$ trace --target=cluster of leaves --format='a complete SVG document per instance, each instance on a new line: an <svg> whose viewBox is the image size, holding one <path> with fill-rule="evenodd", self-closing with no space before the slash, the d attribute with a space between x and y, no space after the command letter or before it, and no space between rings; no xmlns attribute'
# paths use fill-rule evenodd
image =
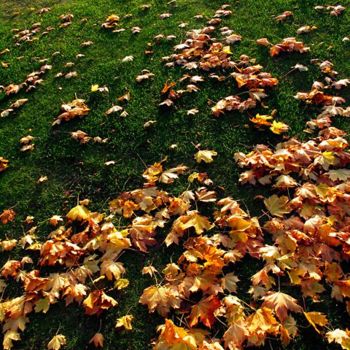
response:
<svg viewBox="0 0 350 350"><path fill-rule="evenodd" d="M326 291L330 289L332 298L344 303L348 312L350 308L349 295L349 280L343 264L349 260L349 245L348 236L350 217L349 205L350 195L349 186L350 172L349 168L350 154L345 132L332 126L333 117L337 115L347 116L347 109L335 105L345 103L345 99L339 96L326 95L323 91L325 84L315 81L310 93L297 93L296 98L309 104L321 106L323 111L314 119L307 123L309 133L319 130L317 135L303 142L294 138L278 144L273 148L263 145L257 145L253 151L247 154L236 153L235 158L240 167L249 168L240 175L241 183L268 185L277 193L264 200L265 205L271 216L264 226L264 230L272 236L272 244L264 247L260 252L266 264L253 278L253 296L257 299L265 296L275 283L281 279L285 280L288 285L300 287L303 297L318 302ZM335 342L341 345L343 349L348 349L350 337L347 331L337 329L324 334L329 342ZM324 62L321 66L330 68L321 70L328 75L325 79L328 84L326 89L338 89L339 85L335 82L333 66L330 62ZM316 326L316 331L322 333Z"/></svg>
<svg viewBox="0 0 350 350"><path fill-rule="evenodd" d="M118 231L113 223L113 215L107 217L103 213L91 212L84 205L89 201L85 201L68 211L65 219L56 215L49 220L50 224L57 227L49 235L46 241L40 241L37 237L37 227L33 225L33 218L27 218L26 223L30 227L22 238L17 241L13 240L1 241L2 250L22 249L25 255L21 260L9 260L1 267L0 289L5 292L7 280L16 281L24 294L0 302L0 321L3 325L3 349L11 349L14 341L20 340L20 332L26 328L31 313L47 313L52 305L64 299L66 306L74 302L82 305L86 315L98 315L118 304L114 298L106 293L108 291L114 293L128 286L128 280L123 277L125 270L123 264L118 261L120 254L131 246L127 231ZM65 342L65 337L57 334L48 345L48 349L59 349ZM0 217L2 223L6 224L14 219L15 213L11 209L3 212ZM97 334L91 341L96 345L103 343L103 336Z"/></svg>
<svg viewBox="0 0 350 350"><path fill-rule="evenodd" d="M48 313L51 305L63 300L67 306L72 303L81 304L88 316L97 315L117 305L116 294L130 283L124 278L125 268L118 260L122 252L132 246L144 253L162 241L167 247L175 244L183 248L177 262L169 262L161 272L151 265L144 267L143 272L153 277L156 283L144 289L139 302L147 306L150 313L156 312L165 319L154 345L155 350L196 349L206 350L241 349L247 346L263 346L268 339L278 339L286 346L298 333L297 319L292 315L300 312L316 332L349 350L350 331L326 328L329 322L325 314L308 310L286 291L281 291L281 282L299 288L304 298L317 302L328 287L333 298L344 303L350 313L350 282L344 267L350 256L349 236L350 160L345 132L332 126L332 116L350 116L349 108L338 107L346 101L340 96L328 94L323 90L339 90L349 84L349 79L336 80L337 73L330 61L319 63L321 72L326 74L325 83L315 82L309 92L297 92L296 99L322 107L322 113L307 123L308 133L320 128L318 135L303 142L294 138L271 147L259 144L250 154L238 153L234 156L238 165L247 169L240 177L241 183L268 185L277 192L264 200L269 219L261 228L258 217L251 217L231 196L219 199L218 192L207 173L192 172L188 177L189 187L177 196L162 189L189 170L184 164L166 169L163 160L147 168L143 174L144 186L124 193L109 203L111 215L88 211L86 200L70 210L65 218L55 215L49 221L55 228L44 241L38 240L33 218L26 218L27 231L20 240L8 239L0 241L1 251L22 250L25 255L19 260L8 260L1 268L0 291L6 296L6 283L17 283L23 294L0 300L0 318L4 332L3 349L11 349L28 323L30 313ZM209 78L219 82L232 79L241 93L220 99L211 109L213 116L217 117L228 112L255 109L267 95L267 89L278 85L278 80L245 54L234 62L230 46L243 38L226 27L219 28L224 17L232 15L228 5L223 5L202 29L189 31L185 42L175 46L176 53L162 59L168 67L181 66L188 71L200 71L202 75L185 74L176 82L167 82L162 91L163 100L159 106L171 107L184 94L200 91L198 84ZM238 263L248 257L262 261L264 266L251 276L250 299L249 303L237 296L239 277L234 271ZM90 110L84 100L77 98L63 106L53 125L88 115ZM270 46L270 56L277 56L284 52L308 53L309 48L294 38L287 38L275 46L263 38L256 41L259 45ZM42 82L41 75L52 67L46 64L37 72L32 72L22 84L12 84L1 88L7 95L15 94L26 87L28 92ZM289 130L287 124L276 121L272 112L269 116L257 114L251 121L258 126L266 126L277 135ZM31 42L42 29L39 22L30 29L16 32L15 40ZM82 144L90 142L104 143L109 140L91 136L78 129L70 136ZM212 163L217 151L199 150L194 156L197 163ZM110 15L102 25L104 29L120 32L120 16ZM63 334L56 334L47 345L48 349L58 350L68 342ZM14 220L16 214L12 208L0 213L0 222L5 225ZM33 136L27 135L20 140L22 152L34 149ZM132 314L117 319L116 327L131 330ZM20 99L1 113L1 117L7 116L28 101ZM104 336L98 331L90 341L95 347L103 347ZM70 13L60 16L61 28L71 25L74 16ZM130 223L123 230L115 226L115 215L120 215ZM145 69L135 79L139 83L154 77L153 73ZM333 15L340 15L345 8L339 5L323 7ZM122 117L128 116L123 107L116 105L106 111L106 116L120 111ZM294 16L293 12L286 11L274 18L280 23ZM108 93L108 88L92 85L91 93ZM0 173L8 168L8 160L0 156ZM316 29L313 25L298 28L298 35ZM67 78L78 76L74 71L55 75ZM210 35L219 29L222 37L219 41ZM127 102L131 96L127 93L118 100ZM175 90L175 86L184 82L187 88ZM195 115L199 110L193 107L186 114ZM122 62L132 61L134 56L126 56ZM162 13L159 18L169 18L171 13ZM160 232L169 228L166 237L161 237ZM136 34L142 29L134 26L131 31ZM90 46L93 42L85 41L82 46ZM302 65L293 69L308 70ZM75 63L69 62L64 67L72 67ZM267 244L266 233L272 243Z"/></svg>
<svg viewBox="0 0 350 350"><path fill-rule="evenodd" d="M28 92L36 88L36 86L43 83L43 79L41 79L42 75L43 75L49 70L51 70L52 66L50 65L44 64L46 65L41 66L39 70L31 73L27 75L26 79L21 83L19 84L12 83L6 86L2 86L0 87L0 91L4 91L7 96L9 95L16 94L23 89L27 92Z"/></svg>
<svg viewBox="0 0 350 350"><path fill-rule="evenodd" d="M265 89L270 87L274 87L278 84L278 80L269 73L262 71L263 66L252 64L256 61L250 58L246 55L242 55L238 61L232 60L232 53L230 48L227 44L239 42L242 37L226 27L221 28L222 40L213 39L210 34L216 31L218 27L222 22L222 18L230 15L231 11L227 9L229 5L223 5L208 22L208 26L201 29L192 30L188 32L186 41L174 47L174 51L181 51L168 57L163 57L167 67L180 66L187 70L196 70L198 69L208 75L209 79L213 79L220 82L233 78L238 88L243 90L239 94L226 97L217 102L212 108L212 114L217 117L229 111L244 111L249 109L256 108L263 98L267 97ZM203 76L186 74L179 79L178 83L186 82L186 89L173 90L177 83L173 82L164 86L162 93L164 100L160 105L169 107L173 105L175 100L179 99L184 93L191 93L199 91L201 89L195 84L206 81ZM248 98L244 99L239 95L247 94Z"/></svg>
<svg viewBox="0 0 350 350"><path fill-rule="evenodd" d="M52 125L58 125L62 123L60 122L64 122L69 121L76 118L81 118L85 116L89 113L90 110L83 99L76 99L71 102L66 104L62 104L61 108L61 112L62 112L54 121Z"/></svg>

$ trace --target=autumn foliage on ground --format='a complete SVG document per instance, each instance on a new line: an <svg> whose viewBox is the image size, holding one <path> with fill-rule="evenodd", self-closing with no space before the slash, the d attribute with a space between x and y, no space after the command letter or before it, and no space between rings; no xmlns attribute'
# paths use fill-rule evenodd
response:
<svg viewBox="0 0 350 350"><path fill-rule="evenodd" d="M23 235L18 239L2 237L0 244L2 252L20 251L20 258L9 258L1 268L0 291L3 295L0 304L0 320L2 327L4 350L15 348L33 315L50 313L54 304L62 303L69 313L70 304L78 305L87 317L100 317L118 305L120 292L128 290L131 278L120 257L127 251L145 256L158 247L165 246L170 258L161 271L151 264L144 264L141 273L149 278L149 284L139 296L139 302L152 316L157 313L162 319L149 344L155 350L233 350L266 346L272 339L283 348L294 342L306 325L329 344L337 344L338 348L350 349L350 330L332 325L332 317L316 307L327 298L333 298L345 312L350 313L350 280L347 270L350 254L350 156L347 132L335 126L336 119L350 117L350 110L342 93L350 81L339 77L331 61L311 61L322 76L322 81L314 81L307 91L295 91L295 98L305 107L317 112L317 116L307 120L303 137L288 137L291 126L272 106L266 105L272 91L279 88L279 80L246 53L234 58L233 52L242 39L240 34L225 26L225 19L233 15L230 4L224 4L218 8L201 28L188 29L185 40L178 42L162 61L166 68L180 72L180 78L164 79L157 107L169 115L189 97L195 101L210 81L220 84L228 81L239 93L229 92L219 100L210 100L207 107L213 119L230 118L233 112L239 112L246 126L279 139L276 143L251 145L251 152L237 152L233 155L236 166L240 168L239 185L266 191L252 199L262 206L261 217L252 216L240 199L228 194L210 178L210 172L214 170L218 151L196 144L190 157L207 171L196 171L186 164L169 164L168 157L159 154L159 161L148 165L141 175L143 186L123 191L108 202L108 210L94 211L90 209L90 199L78 199L76 205L66 212L58 213L47 219L51 229L47 237L38 237L36 219L28 215L23 224ZM7 97L26 91L28 99L19 98L1 111L1 118L9 118L27 103L31 93L42 83L52 66L44 61L40 69L29 74L23 82L14 82L0 88ZM313 50L302 41L291 36L273 44L262 34L262 38L255 38L257 46L261 46L272 59L282 59L287 55L304 55ZM91 109L87 100L76 96L69 101L62 102L48 127L58 131L63 124L89 117ZM78 129L65 136L77 141L77 147L87 144L107 144L110 140ZM108 118L117 115L128 120L127 104L131 97L128 91L104 112ZM14 30L15 45L32 41L42 30L38 23L29 30ZM133 331L133 320L139 316L131 312L115 319L115 332ZM121 33L120 15L109 14L97 30ZM254 271L250 271L249 287L244 296L239 285L243 282L239 265L253 260ZM50 350L64 349L69 339L58 330L46 346ZM345 9L342 5L315 6L315 10L334 17L341 16ZM0 225L10 225L19 213L14 208L4 208L0 214ZM21 152L35 152L35 138L29 134L19 140ZM86 346L104 348L104 335L99 327ZM154 73L145 68L134 79L138 85L153 79ZM79 75L67 64L67 70L56 75L55 79L74 79ZM60 28L64 30L74 21L74 14L65 14L60 17ZM285 11L272 19L277 23L293 20L293 11ZM90 94L109 94L109 87L92 84ZM11 170L11 162L0 154L0 174ZM306 25L297 30L298 35L315 31L318 27ZM17 295L9 296L5 289L15 284L21 292ZM187 188L179 193L173 186L180 180L187 182ZM308 66L296 64L291 71L308 72ZM156 126L157 120L149 120L143 125L146 131ZM190 117L200 113L195 106L185 112ZM160 35L153 39L154 43L173 39ZM132 27L132 34L138 34L142 28ZM47 176L41 176L37 184L48 181ZM161 19L171 18L171 13L162 13ZM88 47L94 44L86 40L81 47ZM126 56L123 62L132 62L133 56ZM42 8L40 14L48 13L50 8ZM106 167L115 165L114 160L105 163ZM173 259L172 249L177 249L178 254ZM178 145L172 144L169 150L175 150ZM152 55L151 48L144 53Z"/></svg>

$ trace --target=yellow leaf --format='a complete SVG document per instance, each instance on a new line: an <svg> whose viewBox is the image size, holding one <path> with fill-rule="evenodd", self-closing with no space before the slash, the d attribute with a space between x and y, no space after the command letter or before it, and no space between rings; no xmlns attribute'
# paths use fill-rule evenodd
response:
<svg viewBox="0 0 350 350"><path fill-rule="evenodd" d="M217 152L212 150L201 150L197 152L194 157L197 162L198 163L202 162L209 163L213 162L213 156L217 156Z"/></svg>
<svg viewBox="0 0 350 350"><path fill-rule="evenodd" d="M121 278L117 280L114 285L116 289L120 290L126 288L129 284L129 280L127 279Z"/></svg>
<svg viewBox="0 0 350 350"><path fill-rule="evenodd" d="M195 229L196 234L202 234L204 231L209 230L212 228L212 224L211 224L206 216L203 216L199 214L195 211L190 211L192 212L188 212L188 218L189 220L182 224L181 227L184 231L185 230L192 227Z"/></svg>
<svg viewBox="0 0 350 350"><path fill-rule="evenodd" d="M320 333L319 328L318 330L317 326L323 327L328 324L328 320L325 315L319 312L304 312L304 314L306 318L311 325L316 331L318 333Z"/></svg>
<svg viewBox="0 0 350 350"><path fill-rule="evenodd" d="M17 341L20 340L20 334L16 331L12 330L8 330L4 335L3 342L3 348L4 350L8 350L12 348L13 346L13 341Z"/></svg>
<svg viewBox="0 0 350 350"><path fill-rule="evenodd" d="M222 50L223 53L228 54L232 54L231 49L230 51L230 46L224 46Z"/></svg>
<svg viewBox="0 0 350 350"><path fill-rule="evenodd" d="M255 124L259 125L263 125L270 126L271 124L272 123L268 120L272 120L274 118L270 115L263 115L257 114L254 118L250 118L250 121L254 123Z"/></svg>
<svg viewBox="0 0 350 350"><path fill-rule="evenodd" d="M97 92L99 88L99 85L97 84L95 84L91 86L91 92Z"/></svg>
<svg viewBox="0 0 350 350"><path fill-rule="evenodd" d="M326 151L322 153L323 158L325 163L330 165L334 165L336 161L336 157L335 157L333 152L331 151Z"/></svg>
<svg viewBox="0 0 350 350"><path fill-rule="evenodd" d="M119 328L123 327L126 330L132 330L132 322L134 317L131 315L125 315L125 316L118 318L116 323L115 328Z"/></svg>
<svg viewBox="0 0 350 350"><path fill-rule="evenodd" d="M64 335L60 334L59 334L55 336L50 340L50 341L47 346L48 350L57 350L62 349L60 348L66 344L66 339Z"/></svg>
<svg viewBox="0 0 350 350"><path fill-rule="evenodd" d="M289 126L288 125L282 122L278 122L274 120L271 125L270 129L274 134L278 134L278 135L284 132L287 132L289 128Z"/></svg>
<svg viewBox="0 0 350 350"><path fill-rule="evenodd" d="M81 205L77 205L76 207L72 208L66 216L67 216L67 218L73 221L83 221L89 219L91 213L90 212L87 208Z"/></svg>

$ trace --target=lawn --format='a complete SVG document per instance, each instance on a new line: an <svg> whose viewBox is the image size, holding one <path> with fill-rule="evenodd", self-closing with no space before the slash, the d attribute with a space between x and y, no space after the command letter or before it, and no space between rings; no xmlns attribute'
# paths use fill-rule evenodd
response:
<svg viewBox="0 0 350 350"><path fill-rule="evenodd" d="M228 196L238 200L243 210L266 221L263 202L259 197L272 195L269 186L239 185L241 171L233 157L236 152L249 152L258 144L274 145L293 136L305 141L311 136L304 132L306 122L315 117L320 110L293 98L299 92L310 91L313 82L325 79L317 64L309 63L314 59L331 61L339 74L338 79L350 77L350 43L342 39L349 34L350 18L349 9L339 16L332 16L326 11L316 11L314 6L331 4L320 0L278 0L272 1L254 0L228 1L232 14L222 19L221 27L226 26L243 37L241 41L230 45L233 60L238 60L241 55L247 55L279 81L278 86L268 90L268 97L253 110L228 112L216 118L210 110L221 98L241 92L231 78L220 82L210 78L198 83L199 91L185 95L168 108L159 105L165 98L161 92L166 82L177 82L179 88L185 88L187 83L178 81L185 74L209 76L199 71L186 70L180 66L168 67L163 57L174 54L174 46L184 42L187 30L205 27L207 22L225 2L220 0L178 0L174 2L148 0L149 8L143 9L144 1L89 0L8 0L0 2L0 52L8 48L0 57L0 85L19 84L45 64L52 66L41 77L44 81L28 93L23 89L14 95L0 91L0 113L17 99L29 99L19 109L0 119L0 156L9 160L9 168L0 173L0 212L11 207L16 213L15 219L6 225L0 223L0 240L21 238L35 225L38 238L44 242L53 229L48 220L54 215L66 215L80 200L89 199L89 211L108 212L110 201L118 197L122 192L142 188L144 181L142 175L146 168L165 159L164 168L171 168L184 163L189 170L172 184L159 186L176 197L190 186L186 177L193 172L207 172L220 198ZM14 349L45 349L52 336L63 333L68 341L64 349L85 349L95 332L103 333L105 340L104 349L149 349L157 336L156 329L165 319L156 313L150 314L146 306L138 303L143 290L155 283L149 275L140 273L144 266L152 265L160 271L171 261L175 263L182 252L182 245L166 247L162 242L170 229L169 224L157 231L158 244L145 253L135 248L125 250L118 260L124 264L129 287L109 293L118 301L118 306L104 312L99 316L86 316L82 307L76 303L66 307L63 300L51 305L47 313L31 313L20 341L14 343ZM302 297L299 287L285 285L283 290L299 300L300 305L310 310L326 313L329 320L329 329L346 329L350 319L343 303L330 298L330 286L321 296L321 302L312 303L311 298ZM306 25L317 26L316 30L296 37L311 49L308 53L290 53L271 58L267 47L257 45L256 40L263 37L275 44L295 35L298 28ZM300 331L286 349L340 349L340 345L329 345L299 314L295 314ZM248 304L252 300L248 292L251 276L263 266L262 261L247 256L233 268L239 279L237 295ZM84 99L90 110L87 116L52 126L62 104L77 99ZM277 109L276 119L289 125L288 133L276 135L267 128L257 129L248 119L258 114L269 114ZM13 28L26 29L41 21L41 31L29 42L15 43ZM39 255L38 251L25 251L18 244L14 250L1 252L1 265L29 254L35 261ZM19 296L24 293L14 278L10 278L2 294L3 301ZM82 144L72 138L70 133L81 129L91 136L109 140ZM216 150L217 155L211 164L195 162L194 154L199 150ZM126 30L118 33L100 27L112 13L121 16L118 27ZM129 313L134 317L131 331L115 329L116 319ZM34 136L32 151L21 152L20 139L28 135ZM350 126L347 118L336 118L333 125L349 132ZM271 335L262 348L278 349L283 346ZM70 13L74 15L70 25L61 29L59 16ZM107 110L118 103L128 114L122 117L120 112L105 115ZM273 18L287 10L294 12L292 17L280 23ZM131 220L117 216L114 222L118 228L127 227ZM139 83L136 79L145 68L155 75ZM306 72L291 69L298 63L309 68ZM349 99L349 87L335 93ZM42 267L42 274L58 271L56 267ZM70 79L56 75L77 72L77 76ZM177 36L173 38L153 39L159 34ZM96 83L100 88L107 87L108 91L92 91ZM210 217L211 209L204 205L202 212ZM129 101L117 101L127 93L131 96ZM52 8L46 13L37 13L43 6ZM27 216L33 216L34 224L25 223ZM137 26L142 30L134 35L130 30ZM220 30L216 30L211 37L221 38ZM172 13L170 18L161 19L160 14ZM45 35L40 35L49 26L54 27ZM133 60L124 63L125 56L133 56ZM220 328L213 336L222 337ZM192 115L186 112L192 109L199 109ZM179 317L172 314L168 317L178 321ZM350 2L344 0L342 5L347 6ZM82 47L89 40L93 44ZM345 276L349 269L344 265ZM177 349L194 349L188 346Z"/></svg>

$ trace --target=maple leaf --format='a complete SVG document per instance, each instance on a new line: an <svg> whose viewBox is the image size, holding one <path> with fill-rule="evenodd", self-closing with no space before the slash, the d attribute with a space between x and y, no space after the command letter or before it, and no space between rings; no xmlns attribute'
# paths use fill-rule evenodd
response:
<svg viewBox="0 0 350 350"><path fill-rule="evenodd" d="M47 347L48 350L60 350L62 346L66 345L66 338L64 335L60 334L58 334L53 337L48 344Z"/></svg>
<svg viewBox="0 0 350 350"><path fill-rule="evenodd" d="M148 274L152 277L155 277L158 272L156 268L154 266L150 265L146 266L144 266L142 270L142 273L143 275Z"/></svg>
<svg viewBox="0 0 350 350"><path fill-rule="evenodd" d="M165 319L165 324L159 327L160 335L155 345L154 350L198 350L201 344L203 343L206 333L205 331L196 329L190 330L181 327L177 327L170 319Z"/></svg>
<svg viewBox="0 0 350 350"><path fill-rule="evenodd" d="M233 273L227 273L227 274L223 276L221 283L222 287L227 290L231 293L235 293L237 288L237 283L239 280L239 278Z"/></svg>
<svg viewBox="0 0 350 350"><path fill-rule="evenodd" d="M147 247L154 245L157 243L156 239L154 238L155 234L156 224L152 216L148 215L143 215L145 216L135 218L132 223L132 226L129 231L133 244L139 249L144 252L147 252Z"/></svg>
<svg viewBox="0 0 350 350"><path fill-rule="evenodd" d="M86 116L89 112L90 110L87 105L86 105L84 100L80 99L77 99L67 104L62 104L61 109L62 113L56 118L52 125L57 125L61 124L62 121L69 121L76 118L81 117L79 118ZM74 76L71 73L69 77ZM65 76L67 77L69 73Z"/></svg>
<svg viewBox="0 0 350 350"><path fill-rule="evenodd" d="M117 290L120 290L125 288L129 286L130 283L128 279L120 278L115 282L115 284L114 285Z"/></svg>
<svg viewBox="0 0 350 350"><path fill-rule="evenodd" d="M286 38L280 43L275 45L270 48L270 55L273 57L280 55L283 52L295 52L304 53L309 52L310 48L309 47L305 47L303 42L299 41L298 41L293 37L289 37L291 38Z"/></svg>
<svg viewBox="0 0 350 350"><path fill-rule="evenodd" d="M111 297L107 295L101 290L93 290L83 302L83 305L85 309L85 313L88 315L98 315L105 310L106 310L117 305L118 305L117 301Z"/></svg>
<svg viewBox="0 0 350 350"><path fill-rule="evenodd" d="M17 244L17 240L13 239L11 240L6 240L0 241L0 248L4 251L9 251L13 250L16 246Z"/></svg>
<svg viewBox="0 0 350 350"><path fill-rule="evenodd" d="M319 28L318 27L311 25L304 25L306 26L302 26L297 29L297 34L301 34L310 33L310 32L315 30Z"/></svg>
<svg viewBox="0 0 350 350"><path fill-rule="evenodd" d="M17 341L20 340L20 335L17 331L13 330L7 330L9 331L5 332L3 340L3 349L6 350L10 350L13 346L13 341Z"/></svg>
<svg viewBox="0 0 350 350"><path fill-rule="evenodd" d="M131 324L134 318L132 315L126 315L119 318L118 318L116 323L115 328L123 328L128 331L132 330L132 324Z"/></svg>
<svg viewBox="0 0 350 350"><path fill-rule="evenodd" d="M42 312L42 313L46 314L48 311L50 307L50 299L48 298L40 298L42 299L38 299L35 303L35 307L34 309L36 313Z"/></svg>
<svg viewBox="0 0 350 350"><path fill-rule="evenodd" d="M104 342L104 338L103 334L99 333L95 333L95 335L90 339L89 344L93 344L96 348L100 347L103 348Z"/></svg>
<svg viewBox="0 0 350 350"><path fill-rule="evenodd" d="M330 170L327 174L332 181L347 181L350 177L350 170L348 169L338 169L334 170Z"/></svg>
<svg viewBox="0 0 350 350"><path fill-rule="evenodd" d="M144 305L147 305L150 313L152 313L156 310L161 316L165 317L169 313L170 309L179 309L181 301L178 291L176 289L165 286L150 286L144 290L142 295L140 298L139 302Z"/></svg>
<svg viewBox="0 0 350 350"><path fill-rule="evenodd" d="M107 16L105 23L102 23L101 27L105 29L113 29L117 26L120 19L120 17L114 14Z"/></svg>
<svg viewBox="0 0 350 350"><path fill-rule="evenodd" d="M278 197L277 195L273 195L268 198L264 200L264 203L269 212L274 216L283 218L284 215L290 213L291 209L289 209L288 205L289 201L288 197L284 196Z"/></svg>
<svg viewBox="0 0 350 350"><path fill-rule="evenodd" d="M8 168L9 162L8 160L2 157L0 157L0 173L4 171Z"/></svg>
<svg viewBox="0 0 350 350"><path fill-rule="evenodd" d="M213 227L207 217L201 215L196 211L190 211L185 215L183 215L174 221L171 231L167 236L165 240L167 247L173 243L179 244L179 240L185 233L187 229L194 228L195 232L199 235L203 233L204 231L209 230Z"/></svg>
<svg viewBox="0 0 350 350"><path fill-rule="evenodd" d="M274 134L278 134L279 135L284 132L287 132L289 130L289 126L286 124L282 122L278 122L274 120L271 125L270 129Z"/></svg>
<svg viewBox="0 0 350 350"><path fill-rule="evenodd" d="M81 283L77 283L75 284L71 283L65 290L63 294L64 296L66 301L66 305L68 305L74 301L78 302L80 304L84 297L86 296L88 288L87 286Z"/></svg>
<svg viewBox="0 0 350 350"><path fill-rule="evenodd" d="M336 343L340 345L341 345L342 349L346 350L350 350L350 336L349 331L345 331L340 329L335 329L335 330L327 332L326 335L326 337L329 343L335 342Z"/></svg>
<svg viewBox="0 0 350 350"><path fill-rule="evenodd" d="M297 186L297 183L291 176L287 175L281 175L276 179L276 183L272 186L279 189L285 189L292 188Z"/></svg>
<svg viewBox="0 0 350 350"><path fill-rule="evenodd" d="M328 324L328 320L325 315L319 312L304 312L304 314L306 318L310 324L316 331L316 332L320 334L320 331L317 326L323 327L327 325Z"/></svg>
<svg viewBox="0 0 350 350"><path fill-rule="evenodd" d="M198 235L202 234L204 231L212 229L212 225L207 217L199 214L197 211L190 211L184 216L182 217L186 220L182 220L182 223L181 228L184 230L193 227Z"/></svg>
<svg viewBox="0 0 350 350"><path fill-rule="evenodd" d="M215 322L215 318L214 313L221 305L220 301L215 295L211 295L208 297L203 299L193 306L189 318L189 326L192 327L197 326L199 318L203 324L209 328L211 328Z"/></svg>
<svg viewBox="0 0 350 350"><path fill-rule="evenodd" d="M53 215L49 220L50 225L55 226L56 226L61 222L63 222L63 218L61 216L57 215Z"/></svg>
<svg viewBox="0 0 350 350"><path fill-rule="evenodd" d="M230 350L235 350L242 349L242 345L246 340L249 334L249 332L246 327L245 323L241 320L235 322L231 325L229 327L225 332L223 336L223 337L225 344L225 348L229 349Z"/></svg>
<svg viewBox="0 0 350 350"><path fill-rule="evenodd" d="M13 221L15 218L16 214L14 210L12 209L5 209L0 215L0 219L1 223L5 225L6 224Z"/></svg>
<svg viewBox="0 0 350 350"><path fill-rule="evenodd" d="M97 92L99 89L99 85L98 84L94 84L92 85L91 86L91 92Z"/></svg>
<svg viewBox="0 0 350 350"><path fill-rule="evenodd" d="M77 206L73 208L68 212L66 216L69 220L76 221L84 221L88 219L89 219L91 213L90 212L87 208L81 205L77 205Z"/></svg>
<svg viewBox="0 0 350 350"><path fill-rule="evenodd" d="M72 132L70 133L72 138L78 141L82 144L84 144L88 143L91 139L91 138L88 134L81 130L76 130L78 131Z"/></svg>
<svg viewBox="0 0 350 350"><path fill-rule="evenodd" d="M271 124L270 120L274 119L273 118L272 116L268 115L263 115L257 114L254 118L250 118L250 121L259 126L263 125L266 126L270 126Z"/></svg>
<svg viewBox="0 0 350 350"><path fill-rule="evenodd" d="M282 22L291 17L293 17L293 12L289 11L284 11L283 13L277 16L275 16L275 20L278 22Z"/></svg>
<svg viewBox="0 0 350 350"><path fill-rule="evenodd" d="M174 182L174 180L178 178L178 174L182 174L188 169L187 167L183 165L182 165L177 166L177 167L166 170L162 172L159 178L159 181L166 184L170 184Z"/></svg>
<svg viewBox="0 0 350 350"><path fill-rule="evenodd" d="M125 109L124 108L118 105L115 105L113 106L106 111L105 114L108 115L119 112L121 112Z"/></svg>
<svg viewBox="0 0 350 350"><path fill-rule="evenodd" d="M194 157L197 162L198 163L202 162L209 163L213 162L213 157L216 156L217 156L217 152L212 150L199 150L194 156Z"/></svg>
<svg viewBox="0 0 350 350"><path fill-rule="evenodd" d="M275 311L278 318L283 322L287 319L288 314L288 310L295 312L301 312L303 311L302 307L297 304L297 300L287 294L280 292L276 292L264 297L264 301L262 305L271 309Z"/></svg>
<svg viewBox="0 0 350 350"><path fill-rule="evenodd" d="M104 259L101 265L101 275L105 275L109 281L114 279L117 280L125 273L125 269L122 263L113 261L114 260L108 259Z"/></svg>
<svg viewBox="0 0 350 350"><path fill-rule="evenodd" d="M2 266L1 271L1 275L6 278L10 277L15 277L17 276L19 271L22 266L22 264L20 261L16 260L9 260Z"/></svg>
<svg viewBox="0 0 350 350"><path fill-rule="evenodd" d="M256 42L259 45L267 47L268 46L272 45L268 40L267 38L259 38L261 39L257 39Z"/></svg>

